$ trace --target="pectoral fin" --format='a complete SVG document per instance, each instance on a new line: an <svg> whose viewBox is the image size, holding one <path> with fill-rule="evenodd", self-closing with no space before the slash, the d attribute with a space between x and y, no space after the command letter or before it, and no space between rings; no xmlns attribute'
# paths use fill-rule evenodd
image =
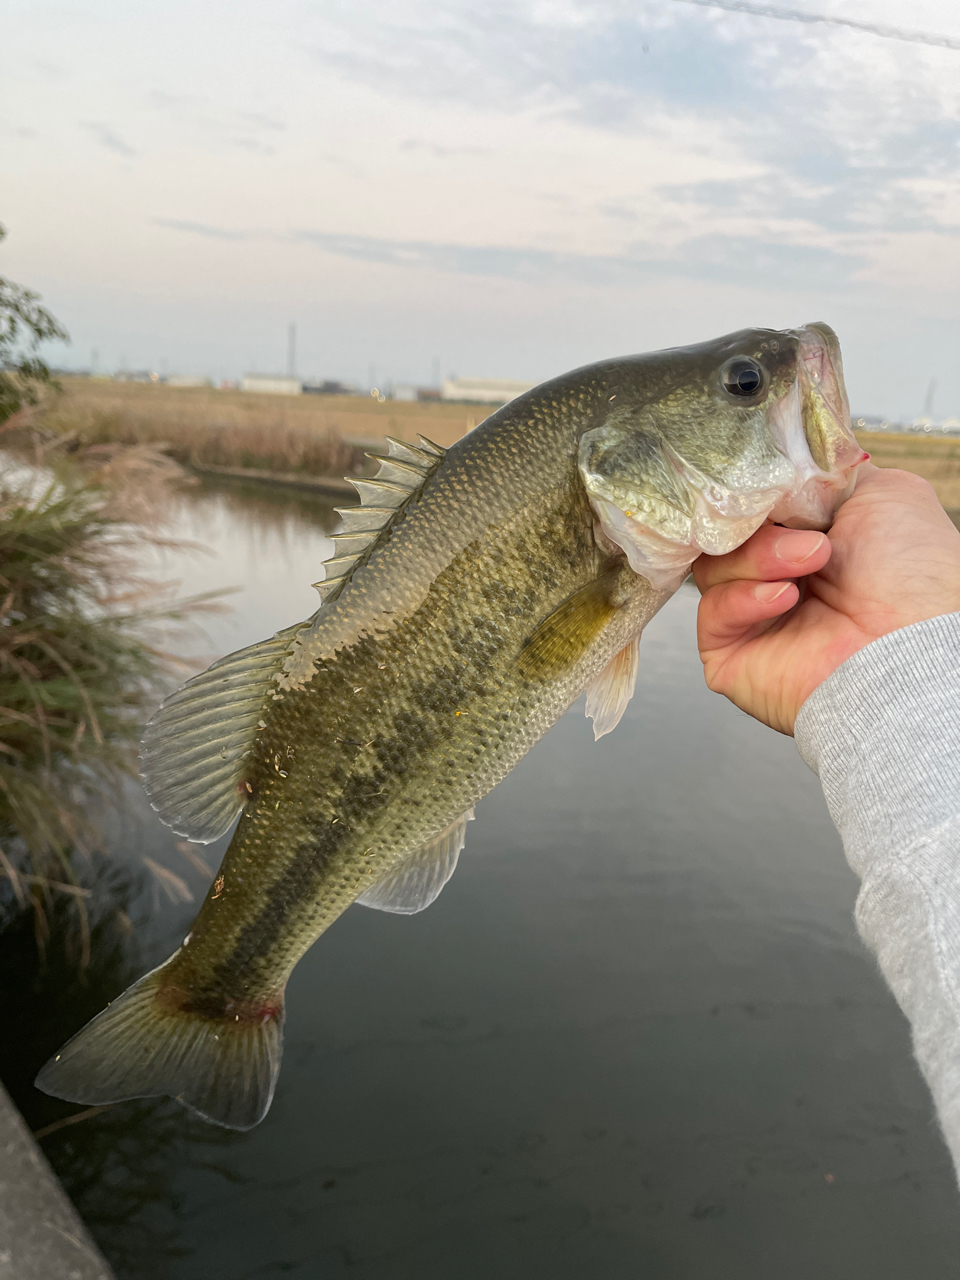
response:
<svg viewBox="0 0 960 1280"><path fill-rule="evenodd" d="M464 847L466 824L475 817L472 807L430 842L405 859L398 868L368 889L355 900L360 904L375 909L401 914L413 914L423 910L435 900L455 870L460 853Z"/></svg>
<svg viewBox="0 0 960 1280"><path fill-rule="evenodd" d="M601 673L587 689L585 715L593 720L595 741L616 727L634 693L638 670L640 637L638 636L614 656Z"/></svg>
<svg viewBox="0 0 960 1280"><path fill-rule="evenodd" d="M532 678L543 679L556 678L572 668L587 651L615 614L621 603L616 594L623 570L618 566L580 588L559 605L536 629L520 653L518 664L522 673Z"/></svg>

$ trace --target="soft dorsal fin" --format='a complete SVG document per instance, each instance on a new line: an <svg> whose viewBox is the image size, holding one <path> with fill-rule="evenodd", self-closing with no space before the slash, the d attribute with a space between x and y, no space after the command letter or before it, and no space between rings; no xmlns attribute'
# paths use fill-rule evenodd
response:
<svg viewBox="0 0 960 1280"><path fill-rule="evenodd" d="M413 914L423 910L435 900L456 869L459 855L464 847L466 824L475 818L472 807L431 841L403 860L401 865L368 889L355 900L361 905L398 914Z"/></svg>
<svg viewBox="0 0 960 1280"><path fill-rule="evenodd" d="M210 843L227 830L245 804L244 763L254 746L258 725L272 693L274 677L288 656L297 633L314 621L310 618L258 644L222 658L166 699L147 725L141 747L141 774L148 797L163 821L181 835L199 843ZM317 585L324 600L333 599L441 463L445 451L420 436L420 447L388 437L389 456L382 459L378 478L354 481L361 497L361 506L341 512L345 531L335 537L335 554L326 562L327 578Z"/></svg>
<svg viewBox="0 0 960 1280"><path fill-rule="evenodd" d="M338 510L343 522L343 532L334 536L335 552L325 563L326 578L314 585L325 602L336 598L354 571L369 558L376 546L400 517L409 502L415 498L443 460L446 451L419 435L420 447L387 436L388 456L366 455L381 463L377 476L370 479L347 477L357 490L362 504L358 507Z"/></svg>
<svg viewBox="0 0 960 1280"><path fill-rule="evenodd" d="M616 727L634 693L638 671L640 636L637 636L616 654L587 689L585 715L592 719L595 741Z"/></svg>
<svg viewBox="0 0 960 1280"><path fill-rule="evenodd" d="M146 793L162 821L193 842L208 843L223 835L240 811L247 797L243 784L244 761L252 749L263 710L269 699L274 675L289 652L295 635L313 620L308 620L250 647L225 656L166 699L148 723L140 748L141 774Z"/></svg>

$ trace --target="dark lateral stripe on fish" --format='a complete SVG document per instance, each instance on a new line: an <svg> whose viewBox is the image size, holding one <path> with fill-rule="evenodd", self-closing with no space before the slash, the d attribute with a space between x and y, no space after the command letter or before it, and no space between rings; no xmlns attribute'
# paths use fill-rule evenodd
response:
<svg viewBox="0 0 960 1280"><path fill-rule="evenodd" d="M352 834L344 823L329 826L320 840L303 844L286 865L281 875L268 889L263 905L253 919L242 927L228 956L213 969L214 985L229 988L257 956L267 954L279 939L294 907L316 882L327 864L350 838Z"/></svg>
<svg viewBox="0 0 960 1280"><path fill-rule="evenodd" d="M346 822L337 821L328 823L317 840L303 843L267 890L263 904L255 917L241 928L231 952L214 970L215 981L226 986L257 956L267 954L280 937L293 909L314 886L328 864L354 834ZM348 807L357 792L367 811L372 812L387 802L379 792L386 777L385 771L379 770L348 779L340 799Z"/></svg>

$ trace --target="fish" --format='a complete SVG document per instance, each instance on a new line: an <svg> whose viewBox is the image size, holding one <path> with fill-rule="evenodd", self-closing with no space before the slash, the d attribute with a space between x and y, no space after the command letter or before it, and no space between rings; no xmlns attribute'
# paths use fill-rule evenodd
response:
<svg viewBox="0 0 960 1280"><path fill-rule="evenodd" d="M863 453L852 434L837 336L818 322L793 330L751 329L693 345L594 363L544 383L500 408L450 448L390 438L376 478L354 478L360 505L343 510L315 615L220 660L169 697L148 724L141 748L141 774L152 805L172 830L194 842L211 842L237 825L215 879L183 943L166 962L141 978L69 1040L39 1073L39 1089L90 1106L166 1094L213 1123L236 1130L252 1129L269 1110L282 1058L285 984L298 960L351 904L407 915L429 907L454 874L474 808L584 692L596 738L614 729L635 689L641 631L683 582L696 556L731 552L766 521L824 530L853 485Z"/></svg>

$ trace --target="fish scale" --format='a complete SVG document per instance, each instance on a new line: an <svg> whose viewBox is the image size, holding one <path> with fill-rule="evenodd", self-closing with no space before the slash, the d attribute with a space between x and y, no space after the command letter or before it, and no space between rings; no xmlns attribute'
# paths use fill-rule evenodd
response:
<svg viewBox="0 0 960 1280"><path fill-rule="evenodd" d="M215 664L168 699L148 725L141 752L144 782L159 816L192 840L213 840L240 816L221 868L182 946L70 1040L37 1079L45 1090L87 1104L168 1093L216 1123L242 1129L259 1122L270 1104L280 1064L285 981L301 956L353 902L408 914L430 905L454 871L474 805L502 779L586 688L596 735L613 729L632 693L640 632L680 583L698 552L730 550L768 518L812 524L829 519L861 455L850 432L836 338L824 325L792 331L747 330L706 344L596 364L547 383L499 410L449 450L391 440L378 477L355 480L362 506L346 511L315 616Z"/></svg>
<svg viewBox="0 0 960 1280"><path fill-rule="evenodd" d="M515 656L539 619L594 575L602 560L584 510L584 496L571 487L548 512L547 529L568 535L567 572L558 572L557 537L533 536L526 510L516 531L508 521L492 527L485 552L469 543L438 579L420 609L382 637L365 639L340 652L302 688L285 694L262 737L260 760L249 775L257 797L246 810L224 864L224 894L200 917L183 964L199 982L208 959L231 945L245 917L284 919L283 940L237 974L245 998L280 986L299 956L359 893L366 880L375 880L478 801L522 757L619 644L616 631L591 655L586 668L546 686L517 674ZM234 860L262 864L279 842L290 851L304 908L290 910L287 903L288 868L272 882L261 871L255 895L234 907L231 891ZM270 761L293 741L313 744L280 778ZM493 578L512 603L491 618L488 585ZM655 596L644 581L637 579L638 608ZM332 724L350 722L352 742L341 742ZM403 673L387 685L379 678L381 666ZM456 618L442 629L452 595L458 606ZM531 581L530 564L540 563L541 571ZM326 824L324 841L316 839L320 823Z"/></svg>

